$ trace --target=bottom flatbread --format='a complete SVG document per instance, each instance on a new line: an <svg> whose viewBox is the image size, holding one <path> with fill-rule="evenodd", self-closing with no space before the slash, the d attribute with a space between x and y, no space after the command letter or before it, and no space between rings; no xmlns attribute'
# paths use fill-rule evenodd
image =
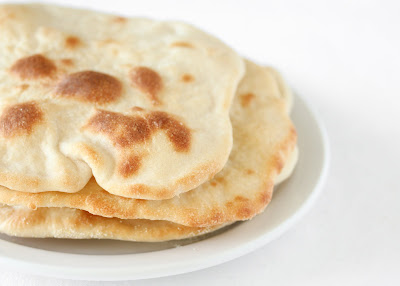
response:
<svg viewBox="0 0 400 286"><path fill-rule="evenodd" d="M109 218L93 215L85 211L68 208L40 208L33 210L23 207L15 207L4 205L0 205L0 232L12 236L36 238L50 238L89 239L107 239L148 242L158 242L188 238L208 233L216 230L229 224L223 224L210 227L190 227L181 225L167 221L138 219L126 220L115 218Z"/></svg>

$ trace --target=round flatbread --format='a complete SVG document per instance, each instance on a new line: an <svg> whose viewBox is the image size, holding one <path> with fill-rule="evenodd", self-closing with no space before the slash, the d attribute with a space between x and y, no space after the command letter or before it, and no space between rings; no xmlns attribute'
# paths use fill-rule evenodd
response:
<svg viewBox="0 0 400 286"><path fill-rule="evenodd" d="M297 161L296 132L288 114L287 101L290 95L282 93L275 74L271 70L246 61L246 73L238 88L230 114L233 127L233 148L229 159L224 169L212 179L193 190L167 200L141 200L125 198L109 194L98 185L94 179L90 180L83 190L73 194L50 192L35 194L13 191L0 186L0 202L10 205L24 205L33 209L43 207L65 207L85 210L91 213L107 217L117 217L123 219L141 219L166 220L183 225L195 227L204 227L236 221L249 219L263 211L271 199L275 182L281 181L290 175Z"/></svg>
<svg viewBox="0 0 400 286"><path fill-rule="evenodd" d="M193 189L209 179L225 166L232 146L232 130L229 114L232 98L244 71L243 60L232 50L215 38L184 23L162 22L145 19L130 19L89 11L42 5L1 5L0 10L0 31L2 38L0 45L0 152L0 185L19 191L35 193L49 191L72 193L82 190L92 176L103 189L112 194L130 198L151 199L165 199Z"/></svg>
<svg viewBox="0 0 400 286"><path fill-rule="evenodd" d="M81 210L66 208L41 208L34 210L22 207L13 207L4 205L0 205L0 232L12 236L36 238L58 238L81 239L111 239L132 241L153 242L157 242L188 238L197 236L217 230L226 225L221 225L202 228L185 226L166 221L154 220L123 220L115 218L108 218L97 216Z"/></svg>

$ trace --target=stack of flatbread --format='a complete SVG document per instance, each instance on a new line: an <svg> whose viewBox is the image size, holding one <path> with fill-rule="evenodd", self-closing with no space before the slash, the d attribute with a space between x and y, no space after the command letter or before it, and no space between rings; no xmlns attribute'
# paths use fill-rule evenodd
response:
<svg viewBox="0 0 400 286"><path fill-rule="evenodd" d="M247 220L262 212L271 200L274 186L290 175L297 160L296 132L288 114L291 107L291 93L275 70L245 60L219 40L187 24L120 17L95 12L43 5L2 5L0 9L0 218L0 232L14 236L28 237L95 238L153 242L191 237L210 232L237 221Z"/></svg>

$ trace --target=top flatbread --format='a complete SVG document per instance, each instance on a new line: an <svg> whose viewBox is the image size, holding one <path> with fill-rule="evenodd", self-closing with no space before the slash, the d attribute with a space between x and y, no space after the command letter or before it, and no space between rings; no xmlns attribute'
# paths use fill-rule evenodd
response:
<svg viewBox="0 0 400 286"><path fill-rule="evenodd" d="M130 19L81 10L39 5L6 5L0 7L0 141L0 184L14 190L34 193L48 191L73 193L80 191L93 175L101 187L110 193L126 197L146 199L166 199L195 188L219 172L226 162L232 146L232 130L229 118L229 110L234 93L244 70L242 58L218 40L186 24L170 22L160 22L144 19Z"/></svg>
<svg viewBox="0 0 400 286"><path fill-rule="evenodd" d="M159 201L155 200L142 200L130 199L112 195L102 189L93 179L79 192L71 194L54 192L49 192L36 194L13 191L0 186L0 202L9 205L23 205L31 208L52 207L60 208L65 207L85 210L93 214L105 217L116 217L124 219L140 219L165 220L192 227L204 227L249 219L263 211L271 199L275 181L280 181L289 175L297 160L296 143L296 132L287 112L287 100L291 98L289 94L281 94L281 90L274 72L269 68L264 68L250 62L246 62L246 73L238 88L231 110L231 119L233 127L233 148L229 159L224 169L211 180L193 190L171 199Z"/></svg>

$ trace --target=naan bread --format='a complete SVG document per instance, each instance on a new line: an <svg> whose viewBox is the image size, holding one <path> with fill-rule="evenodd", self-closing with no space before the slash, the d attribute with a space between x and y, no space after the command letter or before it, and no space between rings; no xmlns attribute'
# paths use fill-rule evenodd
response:
<svg viewBox="0 0 400 286"><path fill-rule="evenodd" d="M161 22L144 19L130 19L88 11L40 5L1 5L0 10L0 82L0 185L19 191L35 193L49 191L72 193L82 190L92 176L102 188L111 194L132 198L149 199L166 199L195 188L220 171L227 161L232 145L232 130L229 114L232 98L244 71L243 59L218 40L186 24L171 22Z"/></svg>
<svg viewBox="0 0 400 286"><path fill-rule="evenodd" d="M0 205L0 232L12 236L42 238L50 237L57 238L90 239L112 239L133 241L154 242L188 238L211 232L216 230L226 225L221 225L203 228L189 227L165 221L137 220L123 220L115 218L107 218L90 214L90 213L80 210L65 208L40 208L36 210L20 207L12 207L4 205Z"/></svg>
<svg viewBox="0 0 400 286"><path fill-rule="evenodd" d="M297 160L296 141L296 132L287 112L286 102L290 95L281 93L280 86L270 68L264 68L247 61L246 66L246 73L238 88L231 111L231 119L233 126L233 149L228 162L222 171L217 174L213 179L190 191L168 200L135 200L112 195L102 189L93 178L80 192L70 194L55 192L50 192L35 194L13 191L6 188L0 188L0 202L10 205L23 205L34 209L38 207L64 207L82 209L94 214L106 217L117 217L123 219L139 219L166 220L180 224L195 227L203 227L241 220L249 219L263 211L271 199L273 190L274 182L281 181L291 173Z"/></svg>

